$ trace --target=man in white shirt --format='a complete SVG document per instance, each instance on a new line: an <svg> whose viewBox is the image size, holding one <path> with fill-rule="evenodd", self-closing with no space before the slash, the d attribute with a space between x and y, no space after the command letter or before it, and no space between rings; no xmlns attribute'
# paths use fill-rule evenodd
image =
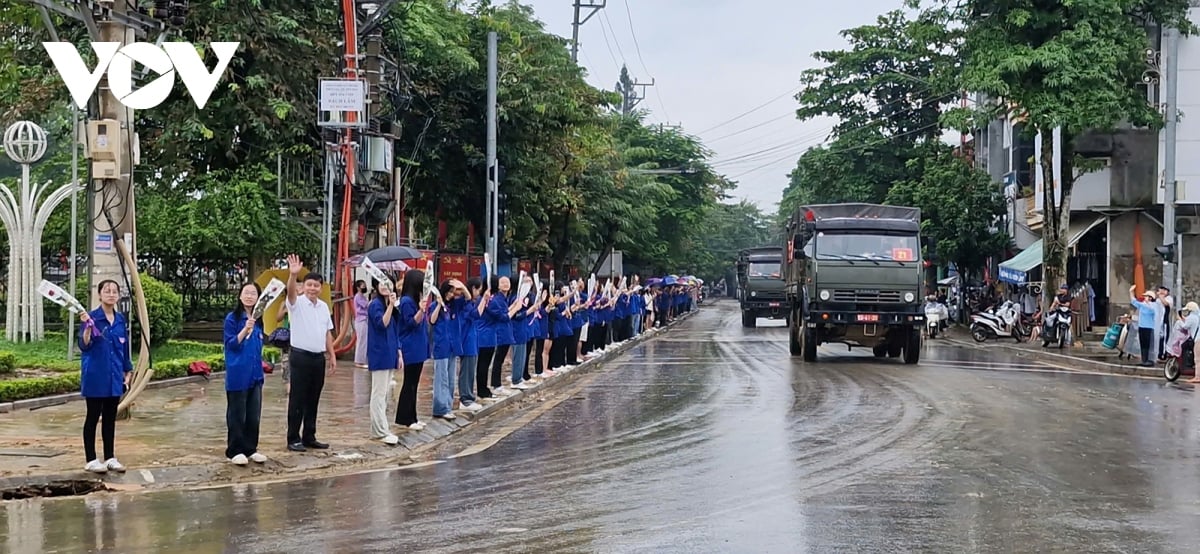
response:
<svg viewBox="0 0 1200 554"><path fill-rule="evenodd" d="M324 384L327 370L330 375L334 374L336 361L333 344L333 323L329 306L318 297L322 287L322 277L313 271L304 276L301 296L297 294L297 278L303 270L303 264L295 254L287 256L289 271L286 304L290 319L290 351L289 358L291 385L288 401L288 420L287 441L289 450L301 452L309 448L326 449L330 446L316 439L316 419L320 397Z"/></svg>

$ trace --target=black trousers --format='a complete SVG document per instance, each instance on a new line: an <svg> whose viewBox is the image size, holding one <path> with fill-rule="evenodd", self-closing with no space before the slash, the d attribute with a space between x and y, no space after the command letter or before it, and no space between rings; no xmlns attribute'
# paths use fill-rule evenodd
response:
<svg viewBox="0 0 1200 554"><path fill-rule="evenodd" d="M568 365L568 353L573 351L575 343L574 336L570 335L564 335L552 339L551 348L548 364L551 369L558 369Z"/></svg>
<svg viewBox="0 0 1200 554"><path fill-rule="evenodd" d="M232 458L239 454L249 456L257 452L260 430L262 394L263 383L257 383L247 390L241 391L227 391L227 448L225 452L226 458Z"/></svg>
<svg viewBox="0 0 1200 554"><path fill-rule="evenodd" d="M1138 328L1138 334L1141 351L1141 357L1143 364L1149 364L1152 362L1151 357L1151 352L1153 344L1154 333L1154 329L1150 328Z"/></svg>
<svg viewBox="0 0 1200 554"><path fill-rule="evenodd" d="M540 375L544 372L546 360L544 359L544 355L545 344L548 339L539 338L532 341L533 349L531 355L534 359L534 364L535 374Z"/></svg>
<svg viewBox="0 0 1200 554"><path fill-rule="evenodd" d="M502 365L511 348L511 345L497 345L495 354L492 360L490 376L491 376L491 387L496 388L502 386L501 374Z"/></svg>
<svg viewBox="0 0 1200 554"><path fill-rule="evenodd" d="M494 396L488 386L489 369L496 351L496 347L480 347L476 368L476 381L477 389L476 393L478 398L490 398Z"/></svg>
<svg viewBox="0 0 1200 554"><path fill-rule="evenodd" d="M573 334L570 338L569 344L565 352L566 352L565 365L578 365L579 344L582 334L582 327L573 330Z"/></svg>
<svg viewBox="0 0 1200 554"><path fill-rule="evenodd" d="M526 354L523 369L523 380L528 380L532 378L529 372L530 359L534 357L534 350L536 343L536 339L530 339L526 345ZM540 374L540 371L536 372ZM540 351L538 353L540 356Z"/></svg>
<svg viewBox="0 0 1200 554"><path fill-rule="evenodd" d="M292 348L289 357L291 388L288 400L288 421L287 440L288 444L302 443L309 444L316 442L316 421L320 397L323 390L326 375L325 366L325 354Z"/></svg>
<svg viewBox="0 0 1200 554"><path fill-rule="evenodd" d="M396 412L396 424L406 427L418 421L417 412L417 401L418 387L424 362L405 364L403 370L403 379Z"/></svg>
<svg viewBox="0 0 1200 554"><path fill-rule="evenodd" d="M95 444L96 440L96 426L100 422L103 444L104 460L114 458L115 424L120 397L87 397L86 402L86 415L83 430L83 434L86 462L90 462L97 459Z"/></svg>

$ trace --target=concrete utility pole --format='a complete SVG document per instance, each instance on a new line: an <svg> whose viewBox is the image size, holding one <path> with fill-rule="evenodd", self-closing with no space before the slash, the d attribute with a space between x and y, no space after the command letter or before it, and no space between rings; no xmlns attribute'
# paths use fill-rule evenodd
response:
<svg viewBox="0 0 1200 554"><path fill-rule="evenodd" d="M497 147L497 87L498 65L498 36L496 32L488 32L487 94L486 121L487 125L486 162L486 217L487 237L485 250L488 254L493 265L497 264L498 244L498 180ZM488 268L494 272L495 268Z"/></svg>
<svg viewBox="0 0 1200 554"><path fill-rule="evenodd" d="M601 9L606 8L606 0L601 0L598 2L591 0L584 2L580 0L574 0L573 34L571 44L571 53L572 61L578 63L579 33L579 28L589 20ZM581 14L584 9L588 11L581 21Z"/></svg>
<svg viewBox="0 0 1200 554"><path fill-rule="evenodd" d="M98 111L93 111L82 105L76 108L98 115L87 122L88 141L96 140L98 144L89 144L93 169L91 177L94 184L89 189L90 218L93 223L88 227L90 262L90 283L109 278L124 284L122 264L114 241L124 238L131 254L136 256L136 219L132 180L134 143L133 110L126 108L112 92L105 72L100 82L97 95ZM124 46L157 31L159 41L165 38L167 13L157 14L157 19L129 9L129 3L98 0L25 0L38 9L53 41L58 39L49 14L52 12L84 22L91 41L116 42ZM89 308L99 304L93 287L89 287ZM94 171L102 165L112 173Z"/></svg>
<svg viewBox="0 0 1200 554"><path fill-rule="evenodd" d="M635 79L629 77L627 68L622 68L620 79L616 85L616 90L622 94L622 114L626 116L630 115L635 107L646 98L646 87L655 85L654 79L649 83L643 83L639 82Z"/></svg>
<svg viewBox="0 0 1200 554"><path fill-rule="evenodd" d="M1176 157L1178 118L1178 69L1179 33L1176 28L1163 27L1163 48L1166 53L1164 113L1165 118L1164 141L1164 157L1163 180L1165 189L1164 202L1164 245L1174 245L1174 261L1163 261L1163 284L1172 287L1173 294L1179 299L1183 298L1181 287L1182 271L1178 271L1178 262L1182 252L1180 241L1175 228L1175 218L1177 199Z"/></svg>

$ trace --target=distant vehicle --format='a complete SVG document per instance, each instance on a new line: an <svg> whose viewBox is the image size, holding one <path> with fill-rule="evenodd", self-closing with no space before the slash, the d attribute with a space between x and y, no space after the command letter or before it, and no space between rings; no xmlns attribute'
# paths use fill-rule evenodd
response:
<svg viewBox="0 0 1200 554"><path fill-rule="evenodd" d="M919 362L922 330L925 318L923 306L923 267L920 252L920 212L918 208L865 204L803 205L790 217L785 230L784 276L790 331L790 352L808 362L817 361L817 346L824 343L841 343L851 347L870 347L876 357L903 357L905 363L912 364Z"/></svg>
<svg viewBox="0 0 1200 554"><path fill-rule="evenodd" d="M756 327L758 318L787 319L786 299L782 277L782 249L778 247L759 247L740 251L737 263L738 298L741 309L743 327L750 328Z"/></svg>

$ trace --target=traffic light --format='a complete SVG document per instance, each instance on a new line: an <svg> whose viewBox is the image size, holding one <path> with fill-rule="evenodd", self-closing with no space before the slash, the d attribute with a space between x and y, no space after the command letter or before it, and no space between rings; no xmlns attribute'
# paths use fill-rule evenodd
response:
<svg viewBox="0 0 1200 554"><path fill-rule="evenodd" d="M506 168L501 164L497 163L497 165L489 167L488 172L488 179L498 184L504 181L506 176ZM497 173L497 167L498 169L498 176Z"/></svg>
<svg viewBox="0 0 1200 554"><path fill-rule="evenodd" d="M1175 263L1176 255L1174 243L1161 246L1155 247L1155 251L1168 263Z"/></svg>

